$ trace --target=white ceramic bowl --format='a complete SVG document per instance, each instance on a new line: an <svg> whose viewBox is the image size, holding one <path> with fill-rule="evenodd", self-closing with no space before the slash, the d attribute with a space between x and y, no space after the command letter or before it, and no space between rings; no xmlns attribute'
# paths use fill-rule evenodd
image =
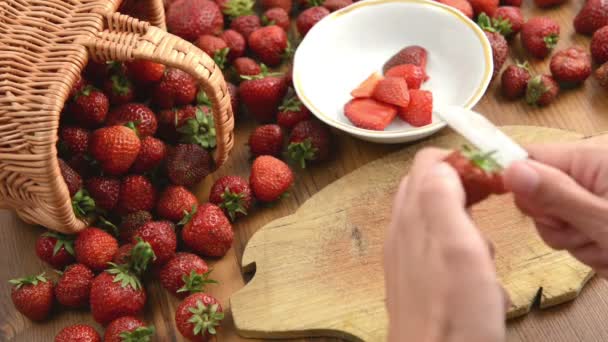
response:
<svg viewBox="0 0 608 342"><path fill-rule="evenodd" d="M398 143L420 139L436 132L445 126L445 122L434 116L432 124L422 127L412 127L398 118L382 132L354 127L344 115L343 108L345 103L351 99L350 92L374 71L381 72L383 64L396 52L409 45L420 45L428 50L427 74L431 77L421 88L433 91L434 107L454 105L472 108L483 95L491 79L493 67L491 47L484 33L478 26L455 9L433 1L421 0L364 0L329 15L310 30L296 51L293 73L294 87L299 97L315 116L326 123L361 139L383 143Z"/></svg>

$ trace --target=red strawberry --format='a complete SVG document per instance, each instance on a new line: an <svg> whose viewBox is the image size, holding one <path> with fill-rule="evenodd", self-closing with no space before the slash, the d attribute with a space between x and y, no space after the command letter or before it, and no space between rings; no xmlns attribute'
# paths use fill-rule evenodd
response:
<svg viewBox="0 0 608 342"><path fill-rule="evenodd" d="M608 61L608 24L602 28L598 30L593 34L590 47L593 58L598 64L602 64Z"/></svg>
<svg viewBox="0 0 608 342"><path fill-rule="evenodd" d="M512 65L506 68L502 75L501 80L501 87L503 95L508 99L513 100L524 96L525 95L528 82L530 80L531 76L529 68L529 64L527 62L520 64Z"/></svg>
<svg viewBox="0 0 608 342"><path fill-rule="evenodd" d="M52 307L53 301L53 284L45 278L44 273L40 274L11 280L8 282L13 285L11 292L11 298L16 309L25 316L30 319L36 321L40 321L44 320L48 317Z"/></svg>
<svg viewBox="0 0 608 342"><path fill-rule="evenodd" d="M246 41L242 34L234 30L228 29L223 32L220 36L225 42L227 46L228 50L228 60L233 60L244 55L247 45Z"/></svg>
<svg viewBox="0 0 608 342"><path fill-rule="evenodd" d="M74 238L70 236L54 232L46 232L37 239L35 248L37 256L43 261L55 268L60 270L75 261L74 254L75 254L73 244Z"/></svg>
<svg viewBox="0 0 608 342"><path fill-rule="evenodd" d="M461 12L466 16L471 19L473 19L473 9L470 2L466 0L436 0L441 3L452 7L460 11Z"/></svg>
<svg viewBox="0 0 608 342"><path fill-rule="evenodd" d="M466 197L466 206L469 207L485 199L491 194L502 194L506 192L503 183L499 165L493 160L489 154L483 154L478 151L471 150L470 148L466 148L461 151L455 151L446 157L445 161L455 169L459 176L465 191Z"/></svg>
<svg viewBox="0 0 608 342"><path fill-rule="evenodd" d="M233 63L237 73L240 76L254 76L260 74L261 70L260 66L257 62L250 58L246 57L238 57Z"/></svg>
<svg viewBox="0 0 608 342"><path fill-rule="evenodd" d="M506 37L511 37L515 35L520 32L522 27L524 23L524 18L520 8L512 6L501 6L495 11L493 18L494 26L498 28L500 32Z"/></svg>
<svg viewBox="0 0 608 342"><path fill-rule="evenodd" d="M84 153L79 154L74 154L67 160L67 164L75 171L80 175L86 178L93 174L97 171L94 165L92 165L92 161L89 155Z"/></svg>
<svg viewBox="0 0 608 342"><path fill-rule="evenodd" d="M189 104L194 101L197 91L197 84L195 79L189 74L179 69L171 68L167 68L160 82L155 87L152 92L152 99L155 104L164 109L172 108L176 106ZM181 0L178 2L187 1L192 1L190 0ZM211 2L207 0L199 0L205 2Z"/></svg>
<svg viewBox="0 0 608 342"><path fill-rule="evenodd" d="M291 12L292 6L292 0L262 0L261 3L262 8L267 10L269 9L276 8L280 8L287 13Z"/></svg>
<svg viewBox="0 0 608 342"><path fill-rule="evenodd" d="M174 256L176 250L177 242L174 224L168 221L152 221L141 226L135 233L133 243L136 243L138 238L140 238L144 241L149 243L151 246L156 258L152 263L156 265L162 265Z"/></svg>
<svg viewBox="0 0 608 342"><path fill-rule="evenodd" d="M238 113L239 109L239 100L238 87L237 87L233 84L229 82L226 82L227 89L229 93L231 102L231 107L233 111L234 116L236 117Z"/></svg>
<svg viewBox="0 0 608 342"><path fill-rule="evenodd" d="M319 6L315 6L307 9L301 12L298 16L296 22L297 27L298 31L301 36L305 36L311 28L315 25L322 19L330 13L328 9L324 7Z"/></svg>
<svg viewBox="0 0 608 342"><path fill-rule="evenodd" d="M57 300L61 305L72 308L84 307L88 304L91 285L94 278L94 273L89 268L82 264L75 264L70 266L63 272L54 289L55 296Z"/></svg>
<svg viewBox="0 0 608 342"><path fill-rule="evenodd" d="M83 72L85 78L93 82L98 84L103 82L107 77L111 66L113 62L109 61L103 62L97 62L93 60L89 60Z"/></svg>
<svg viewBox="0 0 608 342"><path fill-rule="evenodd" d="M195 254L179 252L170 260L164 265L160 271L160 282L163 287L171 293L181 298L183 298L190 294L204 291L206 285L210 283L218 283L208 278L210 272L208 267L204 260Z"/></svg>
<svg viewBox="0 0 608 342"><path fill-rule="evenodd" d="M526 100L529 104L534 105L544 106L554 101L557 96L559 92L559 86L555 80L551 76L545 75L539 75L532 78L528 83L526 93Z"/></svg>
<svg viewBox="0 0 608 342"><path fill-rule="evenodd" d="M67 186L70 196L70 197L74 197L77 193L82 187L82 179L79 174L75 171L66 163L62 159L58 158L58 163L60 170L62 176Z"/></svg>
<svg viewBox="0 0 608 342"><path fill-rule="evenodd" d="M127 341L134 342L145 342L150 341L150 338L154 335L155 331L154 326L145 326L144 322L132 316L123 316L112 321L106 328L104 335L104 342L123 342Z"/></svg>
<svg viewBox="0 0 608 342"><path fill-rule="evenodd" d="M198 202L196 196L183 186L168 186L161 195L157 203L156 210L157 213L161 218L177 222L181 221L187 213L189 213Z"/></svg>
<svg viewBox="0 0 608 342"><path fill-rule="evenodd" d="M89 139L90 135L90 131L84 128L68 126L60 127L59 137L60 145L64 147L67 153L71 155L78 154L86 153L88 150Z"/></svg>
<svg viewBox="0 0 608 342"><path fill-rule="evenodd" d="M582 34L591 35L597 30L604 26L608 25L608 1L604 0L587 0L573 21L576 32Z"/></svg>
<svg viewBox="0 0 608 342"><path fill-rule="evenodd" d="M382 103L372 99L353 99L344 106L344 114L356 127L373 130L384 130L393 120L397 114L397 110L394 106Z"/></svg>
<svg viewBox="0 0 608 342"><path fill-rule="evenodd" d="M77 79L74 84L73 84L69 94L69 98L71 98L73 97L87 85L88 85L88 83L84 78L79 75Z"/></svg>
<svg viewBox="0 0 608 342"><path fill-rule="evenodd" d="M224 23L223 16L218 6L215 2L207 0L176 0L171 3L167 10L166 20L168 31L187 40L192 41L204 34L219 34L222 30Z"/></svg>
<svg viewBox="0 0 608 342"><path fill-rule="evenodd" d="M107 263L111 261L118 248L118 244L115 238L103 230L95 227L89 227L80 232L77 237L74 246L77 261L95 271L105 270Z"/></svg>
<svg viewBox="0 0 608 342"><path fill-rule="evenodd" d="M119 265L123 264L127 264L129 261L131 257L132 251L135 245L134 243L127 243L122 245L121 245L116 253L113 258L112 262ZM133 232L132 236L134 236L135 232Z"/></svg>
<svg viewBox="0 0 608 342"><path fill-rule="evenodd" d="M92 86L86 86L74 96L73 101L69 103L68 110L74 119L80 126L90 128L97 127L104 123L109 109L109 101L106 95Z"/></svg>
<svg viewBox="0 0 608 342"><path fill-rule="evenodd" d="M414 45L406 47L399 51L394 55L384 64L383 68L383 72L386 73L390 69L396 66L404 64L412 64L421 67L426 74L427 55L428 55L427 51L422 47Z"/></svg>
<svg viewBox="0 0 608 342"><path fill-rule="evenodd" d="M284 135L281 129L281 127L275 124L268 124L257 127L251 134L249 138L249 147L252 155L256 156L263 155L269 155L280 156L283 147Z"/></svg>
<svg viewBox="0 0 608 342"><path fill-rule="evenodd" d="M137 157L131 169L132 172L139 173L143 173L152 170L159 165L165 158L167 153L165 144L160 139L149 136L141 139L141 147Z"/></svg>
<svg viewBox="0 0 608 342"><path fill-rule="evenodd" d="M90 295L90 302L91 312L96 322L104 325L120 317L129 315L136 316L142 312L146 301L146 293L136 275L122 266L114 266L109 269L101 273L93 280Z"/></svg>
<svg viewBox="0 0 608 342"><path fill-rule="evenodd" d="M595 77L598 81L601 86L608 88L608 62L606 62L598 68L596 70L594 74Z"/></svg>
<svg viewBox="0 0 608 342"><path fill-rule="evenodd" d="M222 69L224 68L227 58L229 50L228 46L222 38L207 34L199 36L194 44L202 50L213 59L216 64Z"/></svg>
<svg viewBox="0 0 608 342"><path fill-rule="evenodd" d="M165 71L165 65L157 63L147 60L143 60L139 59L126 63L127 68L130 76L134 81L141 83L148 83L159 82L163 76Z"/></svg>
<svg viewBox="0 0 608 342"><path fill-rule="evenodd" d="M225 317L221 306L215 298L205 293L195 293L183 300L176 310L175 315L176 326L182 335L191 341L205 342L213 340L217 329L220 325L221 320Z"/></svg>
<svg viewBox="0 0 608 342"><path fill-rule="evenodd" d="M133 130L124 126L111 126L98 129L92 134L89 146L89 151L93 157L99 162L104 172L111 175L119 175L127 172L137 157L141 146L141 142Z"/></svg>
<svg viewBox="0 0 608 342"><path fill-rule="evenodd" d="M302 104L298 97L294 95L285 99L279 108L279 112L277 114L277 124L282 127L286 129L290 129L300 122L307 120L311 118L311 114L309 110Z"/></svg>
<svg viewBox="0 0 608 342"><path fill-rule="evenodd" d="M352 97L359 98L370 98L373 94L376 87L381 80L384 78L376 72L374 72L366 79L360 84L350 93Z"/></svg>
<svg viewBox="0 0 608 342"><path fill-rule="evenodd" d="M251 33L248 38L248 47L260 58L262 62L271 66L275 66L280 64L282 60L282 57L288 45L287 34L283 29L275 25L260 28Z"/></svg>
<svg viewBox="0 0 608 342"><path fill-rule="evenodd" d="M252 14L253 15L248 15L240 16L236 18L231 21L230 28L238 32L246 39L248 39L249 35L253 32L261 27L261 22L260 18L256 15Z"/></svg>
<svg viewBox="0 0 608 342"><path fill-rule="evenodd" d="M198 145L194 144L179 144L169 152L167 159L167 174L170 181L176 185L192 186L198 183L202 180L211 172L212 164L210 153Z"/></svg>
<svg viewBox="0 0 608 342"><path fill-rule="evenodd" d="M294 181L294 175L290 168L282 161L271 156L259 156L254 160L251 171L250 178L250 185L255 197L261 201L266 202L273 202L277 200L290 188Z"/></svg>
<svg viewBox="0 0 608 342"><path fill-rule="evenodd" d="M141 226L148 222L152 221L152 216L149 212L145 211L137 211L123 217L120 224L119 229L120 232L119 237L122 243L130 242L132 240L135 233Z"/></svg>
<svg viewBox="0 0 608 342"><path fill-rule="evenodd" d="M65 327L55 336L54 342L101 342L101 339L97 331L92 327L88 325L84 324L78 324Z"/></svg>
<svg viewBox="0 0 608 342"><path fill-rule="evenodd" d="M482 13L486 13L486 14L491 17L495 14L494 13L498 7L499 3L499 0L469 0L474 12L474 15L477 16Z"/></svg>
<svg viewBox="0 0 608 342"><path fill-rule="evenodd" d="M327 160L329 158L331 146L331 134L327 127L317 121L311 120L299 122L293 129L289 137L288 154L291 160L298 163L304 169L307 162L318 162Z"/></svg>
<svg viewBox="0 0 608 342"><path fill-rule="evenodd" d="M388 70L385 74L386 77L399 77L404 78L406 82L409 89L419 89L423 82L425 81L426 77L425 73L421 67L411 64L403 64L394 67Z"/></svg>
<svg viewBox="0 0 608 342"><path fill-rule="evenodd" d="M108 96L109 100L112 105L118 105L126 103L132 101L135 95L134 91L134 87L131 81L123 70L125 68L121 65L117 70L115 69L104 82L103 87L104 93Z"/></svg>
<svg viewBox="0 0 608 342"><path fill-rule="evenodd" d="M285 80L277 74L269 73L266 68L262 65L262 72L255 76L246 76L244 81L239 85L239 94L241 102L244 104L250 114L257 120L263 122L273 121L277 112L277 110L287 90L287 86Z"/></svg>
<svg viewBox="0 0 608 342"><path fill-rule="evenodd" d="M522 1L523 0L500 0L500 5L503 6L510 6L521 7Z"/></svg>
<svg viewBox="0 0 608 342"><path fill-rule="evenodd" d="M534 1L536 5L537 6L541 8L546 8L556 6L562 4L568 0L536 0Z"/></svg>
<svg viewBox="0 0 608 342"><path fill-rule="evenodd" d="M91 197L95 200L96 206L107 211L111 211L115 207L119 197L120 186L120 182L118 179L103 176L99 177L92 177L86 181L86 187Z"/></svg>
<svg viewBox="0 0 608 342"><path fill-rule="evenodd" d="M559 39L560 29L559 24L552 19L547 17L535 17L526 22L522 27L521 36L521 41L524 48L533 56L537 58L543 58L547 56L555 46Z"/></svg>
<svg viewBox="0 0 608 342"><path fill-rule="evenodd" d="M175 142L179 140L180 135L176 130L183 125L187 120L195 117L196 107L189 105L160 111L158 116L159 134L160 137L167 142Z"/></svg>
<svg viewBox="0 0 608 342"><path fill-rule="evenodd" d="M330 12L333 12L339 10L348 6L352 4L354 2L351 0L327 0L323 2L323 7L327 8Z"/></svg>
<svg viewBox="0 0 608 342"><path fill-rule="evenodd" d="M252 194L249 185L245 179L237 176L225 176L218 179L213 185L210 192L209 201L223 209L226 214L233 221L237 218L247 214L252 202Z"/></svg>
<svg viewBox="0 0 608 342"><path fill-rule="evenodd" d="M430 91L422 90L412 90L410 93L410 102L407 108L400 108L399 115L404 121L413 126L418 127L430 124L432 123L433 99L432 93Z"/></svg>
<svg viewBox="0 0 608 342"><path fill-rule="evenodd" d="M237 18L246 15L250 15L254 13L253 8L255 4L253 0L215 0L218 5L222 11L224 15L228 16L231 19Z"/></svg>
<svg viewBox="0 0 608 342"><path fill-rule="evenodd" d="M124 125L130 122L134 123L137 129L137 133L142 137L155 135L158 125L156 117L153 111L145 105L137 103L129 103L117 107L108 114L107 121L107 126L120 125Z"/></svg>
<svg viewBox="0 0 608 342"><path fill-rule="evenodd" d="M120 185L120 195L116 207L116 211L121 215L129 214L140 210L149 211L153 208L156 202L156 190L150 180L144 176L140 175L130 175L123 178Z"/></svg>
<svg viewBox="0 0 608 342"><path fill-rule="evenodd" d="M592 71L591 66L591 56L580 47L572 47L555 53L551 59L550 68L553 78L557 81L564 84L574 85L582 83L590 76Z"/></svg>
<svg viewBox="0 0 608 342"><path fill-rule="evenodd" d="M409 92L406 80L400 77L388 77L379 81L375 88L372 96L375 100L396 106L407 107L409 103Z"/></svg>
<svg viewBox="0 0 608 342"><path fill-rule="evenodd" d="M484 32L489 40L492 50L494 68L493 71L492 78L499 74L506 59L508 55L509 50L507 42L502 34L495 32L484 31Z"/></svg>
<svg viewBox="0 0 608 342"><path fill-rule="evenodd" d="M265 11L262 17L262 22L266 25L275 25L281 28L286 31L288 31L290 26L290 20L288 12L281 8L275 7L276 8L271 8Z"/></svg>
<svg viewBox="0 0 608 342"><path fill-rule="evenodd" d="M188 112L183 114L183 118L186 119L182 124L178 123L177 131L180 135L180 142L197 144L206 149L212 149L216 147L216 139L214 118L209 107L202 105L195 107L189 106L184 108L184 111L194 111L194 115Z"/></svg>
<svg viewBox="0 0 608 342"><path fill-rule="evenodd" d="M234 234L230 222L221 209L213 204L207 203L197 207L192 213L190 219L182 229L182 239L187 247L200 254L213 257L220 257L225 255L232 245Z"/></svg>

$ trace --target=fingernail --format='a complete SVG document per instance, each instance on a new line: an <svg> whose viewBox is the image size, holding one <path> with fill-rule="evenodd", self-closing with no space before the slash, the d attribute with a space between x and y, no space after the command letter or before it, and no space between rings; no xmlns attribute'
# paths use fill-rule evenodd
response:
<svg viewBox="0 0 608 342"><path fill-rule="evenodd" d="M528 162L520 161L511 165L507 171L505 180L508 188L515 193L524 194L533 193L538 188L540 181L540 177L535 168L531 166Z"/></svg>
<svg viewBox="0 0 608 342"><path fill-rule="evenodd" d="M448 164L444 162L442 162L435 165L431 168L430 172L433 176L437 176L442 177L453 175L455 171Z"/></svg>

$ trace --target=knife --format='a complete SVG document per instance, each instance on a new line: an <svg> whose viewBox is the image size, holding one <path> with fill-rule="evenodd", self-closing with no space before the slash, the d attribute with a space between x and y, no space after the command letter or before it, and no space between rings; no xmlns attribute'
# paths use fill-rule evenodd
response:
<svg viewBox="0 0 608 342"><path fill-rule="evenodd" d="M513 161L528 159L528 154L522 147L501 131L485 117L474 111L462 107L454 106L447 106L436 111L435 114L446 122L449 126L466 139L483 153L491 153L496 162L504 168L507 168Z"/></svg>

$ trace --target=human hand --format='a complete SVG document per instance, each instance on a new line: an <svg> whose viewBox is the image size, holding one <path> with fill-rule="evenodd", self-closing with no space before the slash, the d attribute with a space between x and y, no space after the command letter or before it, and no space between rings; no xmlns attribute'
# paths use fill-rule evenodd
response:
<svg viewBox="0 0 608 342"><path fill-rule="evenodd" d="M532 160L517 162L504 171L504 185L514 193L516 203L520 209L534 220L539 234L550 247L560 250L567 250L577 259L593 268L601 277L608 278L608 138L601 137L570 143L561 143L530 146L528 150Z"/></svg>
<svg viewBox="0 0 608 342"><path fill-rule="evenodd" d="M448 153L435 149L425 149L417 154L408 177L402 181L394 202L392 221L386 235L384 256L387 304L389 315L389 341L444 342L464 341L471 342L505 341L505 295L497 279L491 253L487 243L471 220L465 208L465 195L458 175L450 166L442 161Z"/></svg>

